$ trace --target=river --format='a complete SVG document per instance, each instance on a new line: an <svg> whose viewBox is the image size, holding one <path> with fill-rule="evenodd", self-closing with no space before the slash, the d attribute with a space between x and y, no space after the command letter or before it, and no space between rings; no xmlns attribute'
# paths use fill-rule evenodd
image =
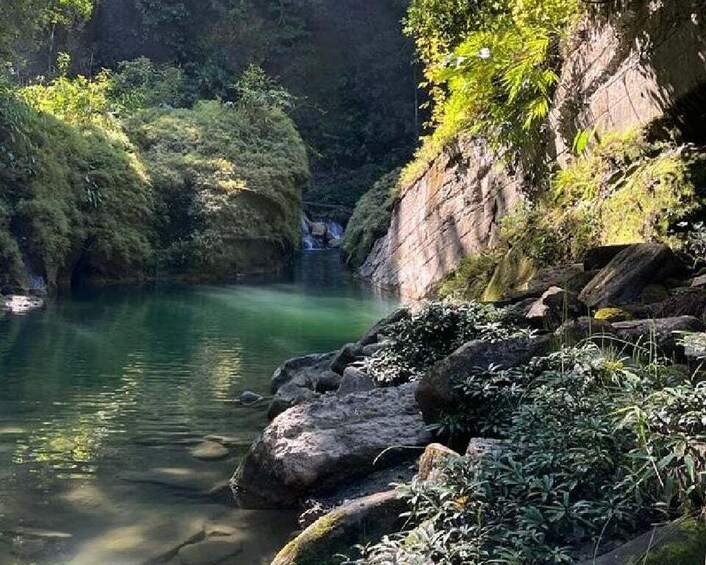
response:
<svg viewBox="0 0 706 565"><path fill-rule="evenodd" d="M341 266L336 252L303 253L291 278L267 283L220 286L196 286L156 283L137 288L116 288L76 292L51 302L44 310L0 318L0 563L65 563L75 565L133 565L167 553L211 522L230 525L243 538L242 564L265 563L295 528L295 517L287 512L237 510L218 502L207 492L230 476L255 435L266 425L266 403L247 407L234 402L245 389L267 395L270 375L280 362L295 355L332 350L357 337L396 304L355 281ZM231 455L222 460L205 462L192 457L191 450L209 434L226 435Z"/></svg>

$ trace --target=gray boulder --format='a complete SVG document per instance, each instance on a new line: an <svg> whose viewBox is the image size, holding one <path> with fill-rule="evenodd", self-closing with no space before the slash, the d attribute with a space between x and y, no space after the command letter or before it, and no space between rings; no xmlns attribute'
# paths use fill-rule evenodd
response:
<svg viewBox="0 0 706 565"><path fill-rule="evenodd" d="M372 379L364 371L357 367L350 366L345 369L337 393L339 395L344 395L358 392L362 392L374 389L375 385Z"/></svg>
<svg viewBox="0 0 706 565"><path fill-rule="evenodd" d="M277 417L277 416L291 407L306 401L319 397L319 394L304 384L296 382L289 382L279 388L269 405L267 416L271 420Z"/></svg>
<svg viewBox="0 0 706 565"><path fill-rule="evenodd" d="M421 379L416 396L425 421L429 423L437 422L442 412L452 407L454 400L454 385L475 370L486 369L492 365L502 368L509 368L526 363L534 357L545 353L549 350L551 338L546 336L515 338L496 342L480 341L472 341L463 345L444 359L435 364L427 374Z"/></svg>
<svg viewBox="0 0 706 565"><path fill-rule="evenodd" d="M380 338L390 326L405 319L410 317L412 311L407 307L403 307L396 310L386 317L376 323L358 342L362 347L378 342Z"/></svg>
<svg viewBox="0 0 706 565"><path fill-rule="evenodd" d="M637 300L646 286L652 283L663 281L677 270L677 260L670 248L662 244L644 243L629 246L618 253L588 284L579 295L579 299L590 308L597 308L627 304Z"/></svg>
<svg viewBox="0 0 706 565"><path fill-rule="evenodd" d="M528 320L536 326L548 329L554 329L568 318L574 318L581 311L575 294L568 292L557 286L552 286L542 294L543 295L531 304L525 316Z"/></svg>
<svg viewBox="0 0 706 565"><path fill-rule="evenodd" d="M583 265L584 271L588 272L602 269L606 266L621 252L631 246L628 244L620 244L618 245L614 245L600 246L589 249L584 256Z"/></svg>
<svg viewBox="0 0 706 565"><path fill-rule="evenodd" d="M346 367L357 361L362 360L365 356L363 352L363 347L358 343L350 343L343 346L330 362L330 369L335 372L342 375Z"/></svg>
<svg viewBox="0 0 706 565"><path fill-rule="evenodd" d="M641 343L654 342L665 355L683 354L683 349L678 344L680 336L678 332L697 332L704 331L704 326L702 322L693 316L680 316L669 318L660 318L648 320L639 320L616 322L612 324L614 330L620 338L635 343Z"/></svg>
<svg viewBox="0 0 706 565"><path fill-rule="evenodd" d="M391 456L375 461L384 450L394 445L419 446L429 443L431 436L422 419L415 399L416 383L409 383L399 387L374 390L342 396L330 395L293 407L276 418L255 441L230 482L236 498L243 507L293 507L314 489L332 488L354 478L367 475L379 468L392 465L397 461Z"/></svg>
<svg viewBox="0 0 706 565"><path fill-rule="evenodd" d="M287 361L276 370L271 380L271 389L274 395L268 410L268 417L272 419L290 407L310 399L318 397L318 394L338 390L342 376L330 370L330 363L337 353L332 353L310 355L291 359Z"/></svg>
<svg viewBox="0 0 706 565"><path fill-rule="evenodd" d="M330 364L337 352L331 352L323 354L315 354L289 359L279 367L275 371L271 379L271 393L275 394L281 386L296 379L300 382L308 382L315 383L320 374L330 369ZM312 390L316 387L311 386Z"/></svg>
<svg viewBox="0 0 706 565"><path fill-rule="evenodd" d="M606 336L614 336L615 332L612 324L606 321L598 320L586 316L563 323L553 334L562 345L572 346L588 338L602 339Z"/></svg>

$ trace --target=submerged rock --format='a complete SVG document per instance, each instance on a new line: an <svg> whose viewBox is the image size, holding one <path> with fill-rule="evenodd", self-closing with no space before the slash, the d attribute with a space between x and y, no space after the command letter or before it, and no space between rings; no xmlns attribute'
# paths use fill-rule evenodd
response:
<svg viewBox="0 0 706 565"><path fill-rule="evenodd" d="M228 449L221 443L214 441L205 441L191 450L190 453L194 458L206 461L214 461L226 458L230 453Z"/></svg>
<svg viewBox="0 0 706 565"><path fill-rule="evenodd" d="M231 483L237 500L245 507L293 507L313 490L340 485L353 478L364 476L380 468L394 464L396 460L393 455L376 460L390 445L418 446L427 444L432 438L421 417L415 398L416 384L410 383L399 387L374 390L342 396L328 395L292 408L276 418L254 443L234 475Z"/></svg>

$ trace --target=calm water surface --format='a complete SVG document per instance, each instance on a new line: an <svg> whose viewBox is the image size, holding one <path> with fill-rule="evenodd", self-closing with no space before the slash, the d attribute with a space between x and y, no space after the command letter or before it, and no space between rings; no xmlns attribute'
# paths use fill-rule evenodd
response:
<svg viewBox="0 0 706 565"><path fill-rule="evenodd" d="M170 550L201 529L208 520L232 525L243 538L242 564L264 562L294 528L293 517L289 513L242 511L217 503L207 492L230 475L252 439L265 425L266 404L247 408L233 401L246 389L267 395L270 373L286 358L317 351L328 351L356 338L377 319L395 307L393 301L373 294L344 272L335 253L320 252L303 255L292 280L268 284L223 286L180 286L160 284L145 288L113 289L75 293L26 316L0 316L0 564L33 561L87 565L137 564ZM192 447L210 433L230 436L231 456L219 462L201 462L190 455ZM71 535L47 540L31 529L43 529Z"/></svg>

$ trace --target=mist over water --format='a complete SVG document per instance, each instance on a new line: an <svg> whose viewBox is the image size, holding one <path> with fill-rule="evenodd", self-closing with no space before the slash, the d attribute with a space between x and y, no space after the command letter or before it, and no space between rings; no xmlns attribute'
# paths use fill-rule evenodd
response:
<svg viewBox="0 0 706 565"><path fill-rule="evenodd" d="M269 379L276 366L289 357L335 349L361 335L372 323L395 307L395 301L375 294L343 271L337 253L319 252L303 255L291 277L275 282L226 286L191 286L160 283L143 287L84 291L51 302L44 311L0 319L0 563L14 563L11 551L22 553L16 531L33 527L69 533L72 537L50 542L38 555L48 563L135 564L178 545L208 519L226 521L243 533L244 545L243 563L265 561L294 527L292 514L281 512L246 512L217 504L204 493L231 474L252 439L266 424L266 402L250 408L234 402L245 389L269 395ZM203 462L192 457L189 450L208 434L228 435L232 453L225 461Z"/></svg>

